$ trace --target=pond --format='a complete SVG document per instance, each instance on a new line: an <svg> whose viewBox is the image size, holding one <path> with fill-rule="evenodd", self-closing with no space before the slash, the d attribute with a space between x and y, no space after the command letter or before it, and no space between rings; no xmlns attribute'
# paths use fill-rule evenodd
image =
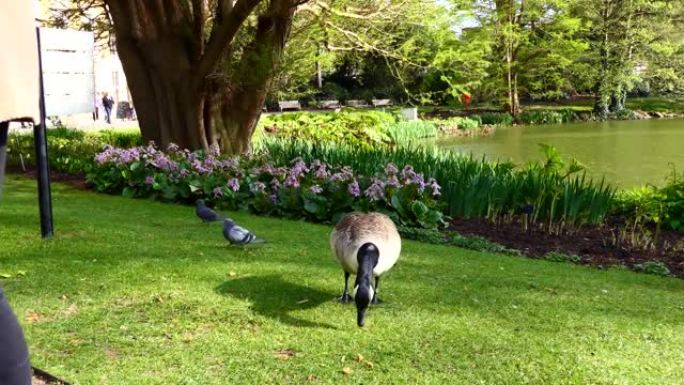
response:
<svg viewBox="0 0 684 385"><path fill-rule="evenodd" d="M684 119L661 119L655 120L597 122L555 125L521 126L498 128L494 135L486 137L466 138L446 137L436 140L435 144L439 147L462 153L471 153L477 156L485 156L490 159L511 160L520 163L544 158L538 144L543 143L556 147L564 158L575 157L588 168L588 174L593 177L605 176L608 181L625 188L647 184L662 185L671 172L673 164L679 173L684 172Z"/></svg>

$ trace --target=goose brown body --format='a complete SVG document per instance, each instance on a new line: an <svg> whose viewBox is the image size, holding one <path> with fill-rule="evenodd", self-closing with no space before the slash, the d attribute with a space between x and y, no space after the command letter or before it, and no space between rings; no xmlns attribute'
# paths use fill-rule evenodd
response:
<svg viewBox="0 0 684 385"><path fill-rule="evenodd" d="M394 223L388 216L380 213L359 213L355 212L345 215L332 231L330 242L333 254L346 273L357 274L358 264L357 254L360 247L367 243L372 243L379 249L378 263L373 267L373 275L378 277L393 267L399 257L401 249L401 239Z"/></svg>

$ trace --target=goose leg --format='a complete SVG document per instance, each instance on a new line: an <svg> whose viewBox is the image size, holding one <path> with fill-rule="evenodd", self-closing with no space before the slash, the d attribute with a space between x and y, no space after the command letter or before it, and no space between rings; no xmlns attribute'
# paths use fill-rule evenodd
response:
<svg viewBox="0 0 684 385"><path fill-rule="evenodd" d="M342 303L348 303L351 301L351 297L348 292L348 282L350 275L351 274L345 271L345 282L344 291L342 296L338 298Z"/></svg>
<svg viewBox="0 0 684 385"><path fill-rule="evenodd" d="M379 288L380 276L376 277L375 282L374 295L372 300L371 303L375 305L383 302L382 300L378 298L378 294Z"/></svg>

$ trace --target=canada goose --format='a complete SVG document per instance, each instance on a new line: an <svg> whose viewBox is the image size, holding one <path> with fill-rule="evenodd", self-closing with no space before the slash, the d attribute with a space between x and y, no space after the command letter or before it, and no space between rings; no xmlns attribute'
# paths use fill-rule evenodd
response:
<svg viewBox="0 0 684 385"><path fill-rule="evenodd" d="M332 231L330 240L332 252L344 270L345 282L344 291L340 300L345 303L350 302L351 298L348 292L348 281L350 274L356 274L356 280L354 285L353 294L357 309L357 323L360 327L364 325L365 312L369 305L378 303L378 293L380 276L393 267L399 257L401 249L401 239L395 225L389 217L380 213L354 213L346 214ZM375 287L371 282L373 275L375 279Z"/></svg>

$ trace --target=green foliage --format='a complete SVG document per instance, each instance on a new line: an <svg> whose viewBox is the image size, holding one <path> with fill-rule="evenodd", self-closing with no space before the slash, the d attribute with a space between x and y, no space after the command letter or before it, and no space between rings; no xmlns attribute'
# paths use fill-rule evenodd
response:
<svg viewBox="0 0 684 385"><path fill-rule="evenodd" d="M509 125L513 124L514 120L513 116L509 113L484 113L479 115L473 115L471 118L478 121L482 124L489 125Z"/></svg>
<svg viewBox="0 0 684 385"><path fill-rule="evenodd" d="M438 119L433 121L441 131L450 132L456 129L467 131L477 129L480 125L480 121L476 119L468 117L453 117L446 119Z"/></svg>
<svg viewBox="0 0 684 385"><path fill-rule="evenodd" d="M527 110L523 112L517 117L517 121L522 124L534 125L535 124L557 124L566 123L578 120L578 117L576 113L570 109L566 109L562 110Z"/></svg>
<svg viewBox="0 0 684 385"><path fill-rule="evenodd" d="M503 254L517 256L521 255L520 251L511 249L497 243L490 241L485 238L478 236L467 236L452 232L444 232L437 229L432 229L405 227L400 227L399 230L402 238L416 240L427 243L436 244L449 245L471 250L482 252Z"/></svg>
<svg viewBox="0 0 684 385"><path fill-rule="evenodd" d="M510 163L491 162L432 149L416 148L364 148L297 141L292 142L271 141L264 144L262 149L272 161L281 162L299 156L308 161L319 159L333 165L348 165L358 172L369 176L378 172L381 165L389 163L412 165L415 170L435 179L442 187L442 198L447 206L445 214L453 217L497 219L520 215L523 208L532 207L533 211L529 216L529 221L547 223L550 230L566 226L601 223L608 212L614 193L613 188L602 181L597 182L587 178L581 171L581 167L575 162L566 165L554 156L554 151L548 150L548 159L544 162L521 166Z"/></svg>
<svg viewBox="0 0 684 385"><path fill-rule="evenodd" d="M448 241L449 244L454 246L482 252L487 252L504 254L517 256L521 255L520 251L508 248L500 244L490 241L485 238L478 236L466 236L458 234L454 234Z"/></svg>
<svg viewBox="0 0 684 385"><path fill-rule="evenodd" d="M281 162L261 156L229 159L220 157L216 151L187 152L171 146L166 154L151 145L127 149L107 148L96 156L87 176L89 183L99 191L131 197L151 198L166 201L191 203L200 198L226 209L246 211L263 215L271 215L329 223L350 211L378 211L387 213L397 224L410 227L437 228L443 224L442 204L439 200L439 186L432 180L425 181L422 175L414 172L407 164L400 173L396 165L388 164L384 171L368 174L356 174L347 166L332 166L318 160L304 162L298 157Z"/></svg>
<svg viewBox="0 0 684 385"><path fill-rule="evenodd" d="M86 172L95 154L107 145L113 145L123 147L129 147L139 144L142 140L140 134L136 131L117 131L109 130L92 133L86 133L82 131L61 127L47 130L48 155L49 165L52 170L69 173ZM11 134L8 139L8 164L17 167L22 165L26 167L35 167L35 154L34 139L32 134Z"/></svg>
<svg viewBox="0 0 684 385"><path fill-rule="evenodd" d="M635 115L633 111L629 109L625 108L623 108L618 111L614 112L611 112L607 117L608 119L615 120L631 120L635 119Z"/></svg>
<svg viewBox="0 0 684 385"><path fill-rule="evenodd" d="M319 142L346 143L351 145L369 148L375 145L386 143L391 141L383 127L391 127L397 123L398 118L389 112L375 111L344 111L342 112L318 113L301 112L264 116L259 123L260 129L265 131L265 136L287 139L300 138Z"/></svg>
<svg viewBox="0 0 684 385"><path fill-rule="evenodd" d="M613 210L614 213L625 216L635 223L652 223L659 227L664 224L668 228L684 232L684 178L673 170L672 174L667 183L664 187L660 188L653 186L647 186L631 190L620 192L617 196Z"/></svg>
<svg viewBox="0 0 684 385"><path fill-rule="evenodd" d="M386 124L382 129L393 144L400 144L409 142L413 140L437 136L439 132L436 124L430 121L417 120L415 121L401 121L394 123Z"/></svg>
<svg viewBox="0 0 684 385"><path fill-rule="evenodd" d="M436 244L447 244L447 239L446 235L442 231L435 229L428 229L411 227L399 226L398 230L402 238L405 239L415 240L427 243Z"/></svg>
<svg viewBox="0 0 684 385"><path fill-rule="evenodd" d="M636 270L644 273L649 274L661 276L670 276L670 270L664 263L656 261L648 261L641 264L634 265Z"/></svg>
<svg viewBox="0 0 684 385"><path fill-rule="evenodd" d="M142 145L143 141L139 131L137 130L126 130L122 131L118 130L104 130L97 132L96 137L99 137L102 142L114 147L125 148L129 148Z"/></svg>
<svg viewBox="0 0 684 385"><path fill-rule="evenodd" d="M562 252L548 252L541 258L549 261L558 262L566 262L577 263L581 262L581 257L577 255L561 253Z"/></svg>

